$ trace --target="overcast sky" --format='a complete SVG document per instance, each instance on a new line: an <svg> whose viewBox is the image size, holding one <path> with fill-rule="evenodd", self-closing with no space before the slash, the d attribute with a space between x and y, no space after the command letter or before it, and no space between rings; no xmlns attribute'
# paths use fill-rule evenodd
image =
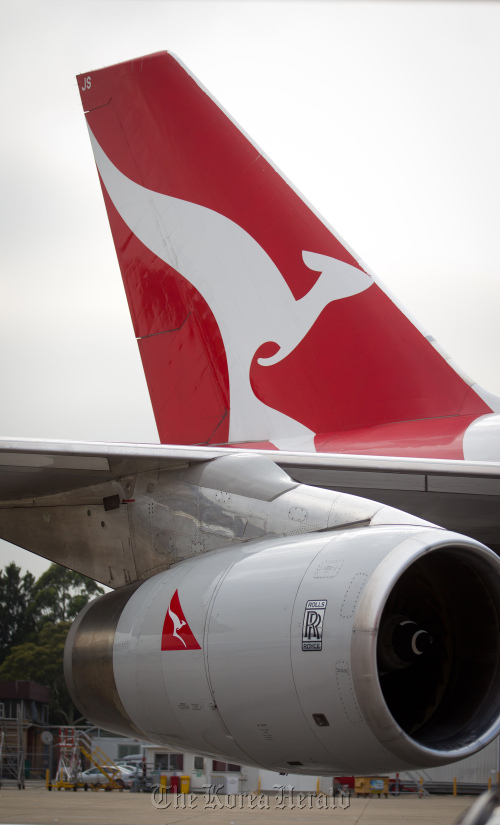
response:
<svg viewBox="0 0 500 825"><path fill-rule="evenodd" d="M342 2L287 0L80 0L54 2L0 2L0 40L2 121L0 161L1 171L0 432L3 436L149 442L158 438L122 286L74 75L162 49L174 51L346 240L472 377L499 395L500 183L499 144L500 4L492 2ZM0 567L11 559L39 574L48 564L1 542Z"/></svg>

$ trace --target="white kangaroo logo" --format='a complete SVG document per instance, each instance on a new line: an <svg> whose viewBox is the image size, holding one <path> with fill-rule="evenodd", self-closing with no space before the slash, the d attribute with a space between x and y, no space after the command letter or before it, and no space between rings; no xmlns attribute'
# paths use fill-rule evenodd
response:
<svg viewBox="0 0 500 825"><path fill-rule="evenodd" d="M181 628L186 625L186 621L182 620L182 622L179 618L172 610L170 604L167 610L173 625L173 635L183 643L184 647L187 647L186 643L178 633Z"/></svg>
<svg viewBox="0 0 500 825"><path fill-rule="evenodd" d="M293 351L312 327L321 312L330 302L360 293L373 284L372 278L357 268L333 258L307 251L301 254L308 268L322 273L308 294L297 301L277 267L257 242L241 227L226 217L208 208L149 190L135 183L121 173L109 160L89 130L97 165L107 191L121 217L143 244L182 275L199 291L213 312L223 340L228 364L230 395L230 418L229 441L269 441L279 448L314 449L314 433L298 421L266 405L254 395L249 378L250 365L257 349L266 342L275 342L280 348L272 357L258 359L258 363L265 366L277 363Z"/></svg>

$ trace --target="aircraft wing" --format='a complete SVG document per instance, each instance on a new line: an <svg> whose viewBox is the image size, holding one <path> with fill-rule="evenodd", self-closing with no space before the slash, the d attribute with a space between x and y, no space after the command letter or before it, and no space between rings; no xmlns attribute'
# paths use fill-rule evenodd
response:
<svg viewBox="0 0 500 825"><path fill-rule="evenodd" d="M114 587L154 574L175 560L162 558L134 525L134 513L145 507L148 500L147 484L159 484L168 491L168 481L189 469L228 455L242 455L242 449L191 446L69 442L0 438L0 537ZM350 493L395 507L449 529L479 540L500 552L500 463L456 461L257 450L251 450L252 455L270 460L287 474L293 482ZM231 480L219 485L231 492ZM232 483L237 489L241 479Z"/></svg>

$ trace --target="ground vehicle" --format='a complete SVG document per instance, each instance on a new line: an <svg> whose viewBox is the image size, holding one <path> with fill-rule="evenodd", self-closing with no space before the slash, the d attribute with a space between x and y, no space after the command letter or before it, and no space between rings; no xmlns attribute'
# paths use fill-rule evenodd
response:
<svg viewBox="0 0 500 825"><path fill-rule="evenodd" d="M131 772L132 781L148 789L152 786L154 778L150 767L144 762L142 757L140 755L129 759L120 760L116 763L118 767L122 767Z"/></svg>
<svg viewBox="0 0 500 825"><path fill-rule="evenodd" d="M101 785L106 785L110 783L110 779L115 782L120 786L126 788L130 788L133 780L134 771L124 766L115 766L103 765L101 770L95 765L78 775L78 782L88 786Z"/></svg>

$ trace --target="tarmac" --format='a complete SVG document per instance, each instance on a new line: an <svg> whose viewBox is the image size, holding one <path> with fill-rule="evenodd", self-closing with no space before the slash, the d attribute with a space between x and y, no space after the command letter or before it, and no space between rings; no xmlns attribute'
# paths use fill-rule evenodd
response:
<svg viewBox="0 0 500 825"><path fill-rule="evenodd" d="M30 785L23 791L13 787L1 787L0 792L0 824L5 825L50 825L54 823L86 825L178 825L265 825L320 825L333 822L337 825L388 825L452 825L471 805L477 798L468 796L429 796L420 798L415 795L384 798L352 798L334 807L331 799L305 796L281 801L272 794L260 796L252 795L214 798L203 795L154 797L149 793L132 793L128 791L49 791L39 785Z"/></svg>

